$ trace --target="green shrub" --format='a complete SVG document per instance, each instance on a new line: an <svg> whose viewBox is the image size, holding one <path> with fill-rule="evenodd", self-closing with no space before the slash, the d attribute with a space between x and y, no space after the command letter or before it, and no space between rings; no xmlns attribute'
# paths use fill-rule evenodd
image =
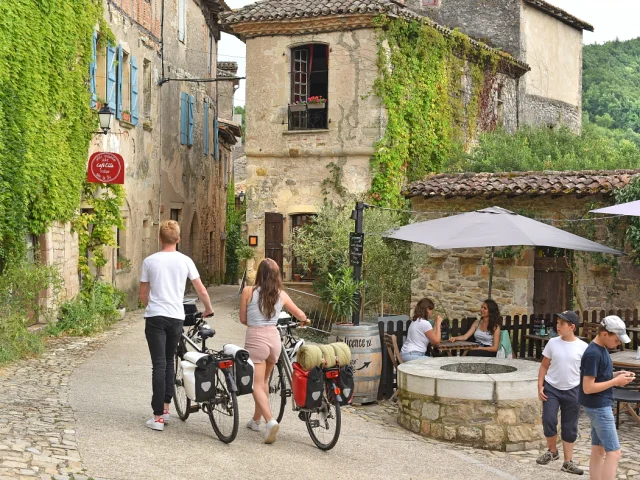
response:
<svg viewBox="0 0 640 480"><path fill-rule="evenodd" d="M0 365L22 358L34 355L40 353L44 350L44 343L42 335L30 332L27 327L27 320L24 316L16 314L12 314L9 316L3 316L0 319Z"/></svg>

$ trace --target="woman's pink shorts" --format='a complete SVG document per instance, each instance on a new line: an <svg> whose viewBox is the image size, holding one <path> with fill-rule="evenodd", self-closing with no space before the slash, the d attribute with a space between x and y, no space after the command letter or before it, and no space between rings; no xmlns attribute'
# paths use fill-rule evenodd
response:
<svg viewBox="0 0 640 480"><path fill-rule="evenodd" d="M247 329L244 348L249 352L251 360L255 363L262 363L266 361L276 364L280 355L281 349L281 341L279 332L275 326L254 327L250 326Z"/></svg>

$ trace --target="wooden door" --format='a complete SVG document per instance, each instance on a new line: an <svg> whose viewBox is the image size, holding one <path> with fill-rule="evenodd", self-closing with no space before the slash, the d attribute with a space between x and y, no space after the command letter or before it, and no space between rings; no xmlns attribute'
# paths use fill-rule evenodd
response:
<svg viewBox="0 0 640 480"><path fill-rule="evenodd" d="M273 259L278 265L282 273L283 263L283 216L278 213L265 212L265 257Z"/></svg>
<svg viewBox="0 0 640 480"><path fill-rule="evenodd" d="M547 249L537 249L534 264L534 296L533 300L534 310L534 314L551 314L564 311L570 308L570 302L572 293L571 286L571 276L567 264L567 260L562 256L556 256Z"/></svg>

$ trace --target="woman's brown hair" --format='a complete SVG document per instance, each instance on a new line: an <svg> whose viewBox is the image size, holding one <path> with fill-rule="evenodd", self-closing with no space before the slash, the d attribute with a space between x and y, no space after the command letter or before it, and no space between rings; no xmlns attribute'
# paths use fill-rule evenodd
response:
<svg viewBox="0 0 640 480"><path fill-rule="evenodd" d="M253 291L259 288L259 296L258 303L259 311L264 315L266 319L271 319L275 314L275 306L280 297L280 293L283 289L282 279L280 273L278 265L274 260L266 258L261 261L258 268L254 287Z"/></svg>
<svg viewBox="0 0 640 480"><path fill-rule="evenodd" d="M419 300L414 309L412 320L415 321L421 318L427 320L429 315L428 310L434 310L435 306L434 302L428 298L423 298Z"/></svg>

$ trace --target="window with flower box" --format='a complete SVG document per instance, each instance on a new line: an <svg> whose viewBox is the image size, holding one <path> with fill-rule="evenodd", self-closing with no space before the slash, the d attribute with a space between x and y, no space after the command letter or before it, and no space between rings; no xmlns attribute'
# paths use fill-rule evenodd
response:
<svg viewBox="0 0 640 480"><path fill-rule="evenodd" d="M291 49L291 95L289 107L289 116L288 120L289 130L322 129L327 129L328 90L329 46L325 44L308 44Z"/></svg>

